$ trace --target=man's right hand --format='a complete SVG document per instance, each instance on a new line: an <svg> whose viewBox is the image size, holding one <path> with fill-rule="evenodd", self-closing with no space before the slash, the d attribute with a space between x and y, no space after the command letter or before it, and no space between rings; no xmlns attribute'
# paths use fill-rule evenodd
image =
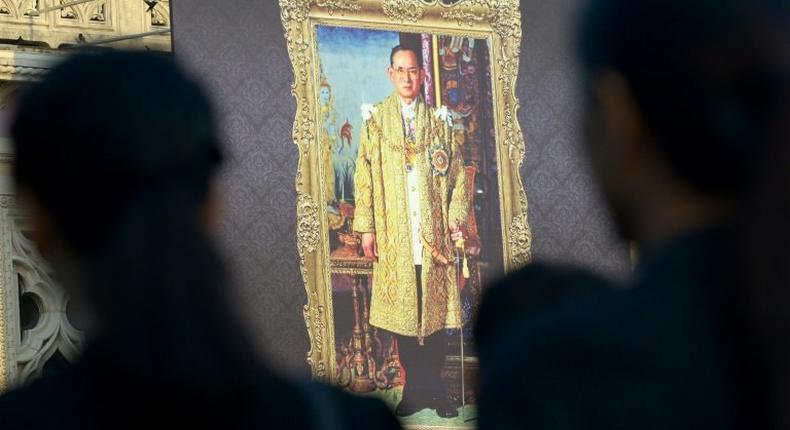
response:
<svg viewBox="0 0 790 430"><path fill-rule="evenodd" d="M378 254L377 249L376 238L375 233L370 232L368 233L362 233L362 246L365 257L377 260Z"/></svg>

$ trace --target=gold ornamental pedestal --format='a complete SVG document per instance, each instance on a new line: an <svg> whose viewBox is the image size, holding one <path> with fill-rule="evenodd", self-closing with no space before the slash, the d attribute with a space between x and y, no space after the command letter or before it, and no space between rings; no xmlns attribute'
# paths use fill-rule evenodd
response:
<svg viewBox="0 0 790 430"><path fill-rule="evenodd" d="M349 256L331 256L331 274L349 275L352 280L352 302L354 317L354 325L352 331L352 347L349 352L353 368L353 373L348 387L352 392L364 393L376 390L376 378L377 372L375 359L373 355L373 342L371 329L369 323L369 317L368 294L366 286L373 271L373 261L369 258Z"/></svg>

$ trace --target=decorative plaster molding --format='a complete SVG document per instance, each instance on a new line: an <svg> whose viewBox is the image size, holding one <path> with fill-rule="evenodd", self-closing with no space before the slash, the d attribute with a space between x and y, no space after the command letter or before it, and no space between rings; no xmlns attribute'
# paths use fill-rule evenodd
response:
<svg viewBox="0 0 790 430"><path fill-rule="evenodd" d="M39 317L35 326L22 332L21 341L16 349L12 351L12 364L16 366L16 384L25 384L40 376L47 361L58 351L68 361L75 361L81 348L82 334L69 323L66 313L68 298L64 291L52 280L50 267L37 252L33 243L25 237L20 228L21 219L17 216L9 216L11 241L10 254L13 272L11 294L18 293L17 301L24 295L31 295L38 307Z"/></svg>
<svg viewBox="0 0 790 430"><path fill-rule="evenodd" d="M0 80L13 81L32 81L40 79L48 70L62 58L60 54L16 51L10 50L0 50Z"/></svg>

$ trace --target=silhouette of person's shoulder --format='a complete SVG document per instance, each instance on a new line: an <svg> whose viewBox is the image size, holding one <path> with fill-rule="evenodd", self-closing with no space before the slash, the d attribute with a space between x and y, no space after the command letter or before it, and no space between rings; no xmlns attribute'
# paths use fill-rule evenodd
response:
<svg viewBox="0 0 790 430"><path fill-rule="evenodd" d="M334 388L314 383L294 383L268 372L262 372L256 391L247 399L221 398L209 404L193 402L188 389L175 390L175 395L161 397L154 386L149 393L141 393L138 387L124 382L122 378L114 379L112 373L107 373L100 384L96 385L92 369L87 373L78 363L60 374L39 379L27 385L0 396L0 415L4 429L74 429L137 428L144 423L149 423L154 427L164 423L171 423L190 428L260 428L283 429L299 428L310 429L401 429L394 416L381 401L373 399L357 397Z"/></svg>
<svg viewBox="0 0 790 430"><path fill-rule="evenodd" d="M372 428L388 430L394 430L401 429L400 424L389 409L378 399L356 396L333 387L320 384L308 384L301 390L306 393L306 407L310 412L315 429L353 429L366 430Z"/></svg>
<svg viewBox="0 0 790 430"><path fill-rule="evenodd" d="M611 285L607 280L586 270L540 263L535 263L513 273L487 289L477 319L477 335L480 342L486 342L489 337L494 335L499 326L521 320L527 315L532 315L536 312L544 312L569 302L605 296L610 292Z"/></svg>
<svg viewBox="0 0 790 430"><path fill-rule="evenodd" d="M388 430L396 430L402 428L385 404L377 399L360 397L327 385L305 381L295 383L269 375L261 404L267 410L261 415L265 418L271 416L270 410L276 410L282 421L282 427L272 427L278 428L337 429L355 429L362 430L372 428ZM302 423L295 427L293 423Z"/></svg>
<svg viewBox="0 0 790 430"><path fill-rule="evenodd" d="M489 363L498 361L510 356L513 349L521 347L523 343L534 340L533 336L542 332L550 336L555 329L569 332L584 331L586 326L579 318L590 309L598 309L609 304L615 294L612 284L604 278L586 270L540 263L535 263L513 273L487 289L478 313L475 331L481 359Z"/></svg>
<svg viewBox="0 0 790 430"><path fill-rule="evenodd" d="M81 392L80 381L74 379L74 373L68 370L59 374L41 378L34 381L25 386L13 389L0 396L0 414L4 428L15 429L62 428L66 429L77 428L74 424L76 416L79 412L78 403Z"/></svg>
<svg viewBox="0 0 790 430"><path fill-rule="evenodd" d="M688 428L687 423L697 423L699 428L722 428L728 423L728 397L732 388L727 381L727 363L722 362L721 319L716 310L721 291L726 289L727 256L718 234L708 232L685 237L645 256L628 284L623 288L588 271L537 265L519 271L492 288L481 306L478 329L481 366L480 425L492 428L608 428Z"/></svg>

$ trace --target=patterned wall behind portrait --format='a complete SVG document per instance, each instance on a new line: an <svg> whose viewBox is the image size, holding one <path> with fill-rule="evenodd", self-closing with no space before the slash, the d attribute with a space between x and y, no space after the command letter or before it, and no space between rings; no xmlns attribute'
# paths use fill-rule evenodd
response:
<svg viewBox="0 0 790 430"><path fill-rule="evenodd" d="M305 356L309 346L301 308L306 302L296 250L294 177L297 155L291 136L295 105L289 89L293 78L282 31L277 1L229 0L221 2L203 2L199 8L173 6L174 53L207 84L216 104L223 127L228 161L222 176L225 216L220 235L230 261L231 274L236 278L239 308L251 325L251 330L273 363L292 371L308 372ZM525 134L527 149L522 175L529 198L529 218L533 233L533 254L536 259L578 263L613 276L621 276L629 267L627 248L616 238L581 154L580 95L575 86L578 75L572 53L572 23L581 0L522 1L523 43L517 92L522 105L518 119Z"/></svg>

